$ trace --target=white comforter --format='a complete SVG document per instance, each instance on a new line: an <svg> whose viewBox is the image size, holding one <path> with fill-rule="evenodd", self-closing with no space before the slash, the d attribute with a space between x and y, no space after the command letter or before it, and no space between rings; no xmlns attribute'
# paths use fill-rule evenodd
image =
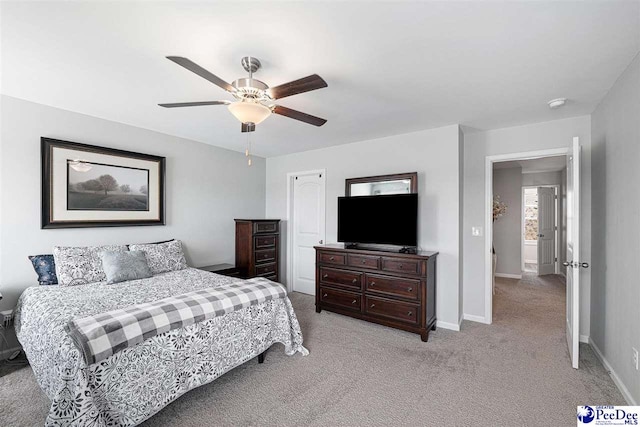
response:
<svg viewBox="0 0 640 427"><path fill-rule="evenodd" d="M284 343L286 354L291 355L298 351L307 354L302 344L302 334L295 314L288 298L269 301L186 327L173 330L149 339L133 347L125 349L98 363L87 365L63 327L73 318L95 314L140 303L149 302L198 289L225 285L237 280L192 268L158 275L151 278L110 285L99 283L69 287L50 286L32 287L25 290L18 303L16 318L16 332L40 385L53 402L45 426L132 426L140 423L189 390L212 381L233 368L255 357L277 342Z"/></svg>

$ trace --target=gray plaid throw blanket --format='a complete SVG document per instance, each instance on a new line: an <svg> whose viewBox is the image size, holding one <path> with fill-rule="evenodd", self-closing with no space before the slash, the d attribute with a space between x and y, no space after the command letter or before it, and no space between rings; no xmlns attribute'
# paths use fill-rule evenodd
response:
<svg viewBox="0 0 640 427"><path fill-rule="evenodd" d="M65 329L82 353L87 365L101 361L121 350L138 344L149 338L178 328L183 327L267 301L283 298L287 295L286 290L282 285L263 278L253 278L221 287L202 289L148 303L140 304L99 314L72 320L67 324Z"/></svg>

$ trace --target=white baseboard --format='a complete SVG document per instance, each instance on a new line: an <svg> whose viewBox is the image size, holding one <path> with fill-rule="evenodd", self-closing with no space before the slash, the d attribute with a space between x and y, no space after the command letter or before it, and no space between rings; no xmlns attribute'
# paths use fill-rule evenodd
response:
<svg viewBox="0 0 640 427"><path fill-rule="evenodd" d="M537 264L537 260L524 260L525 263L532 264Z"/></svg>
<svg viewBox="0 0 640 427"><path fill-rule="evenodd" d="M499 273L495 273L496 278L497 277L504 278L518 279L518 280L522 279L522 275L521 274L517 274Z"/></svg>
<svg viewBox="0 0 640 427"><path fill-rule="evenodd" d="M468 314L464 314L463 317L464 320L467 320L480 323L486 324L490 324L492 322L487 321L487 319L483 316L474 315Z"/></svg>
<svg viewBox="0 0 640 427"><path fill-rule="evenodd" d="M638 404L633 397L621 379L614 370L610 364L606 359L603 354L594 342L589 337L589 343L592 348L594 352L605 368L629 405L633 406L637 406Z"/></svg>
<svg viewBox="0 0 640 427"><path fill-rule="evenodd" d="M460 331L460 325L455 323L440 321L442 320L438 320L436 324L437 327L440 328L456 331Z"/></svg>
<svg viewBox="0 0 640 427"><path fill-rule="evenodd" d="M590 340L590 337L587 335L579 335L579 342L586 343L588 344Z"/></svg>
<svg viewBox="0 0 640 427"><path fill-rule="evenodd" d="M16 346L18 347L11 348L0 352L0 360L4 360L8 359L11 354L18 350L22 350L22 347L20 346Z"/></svg>

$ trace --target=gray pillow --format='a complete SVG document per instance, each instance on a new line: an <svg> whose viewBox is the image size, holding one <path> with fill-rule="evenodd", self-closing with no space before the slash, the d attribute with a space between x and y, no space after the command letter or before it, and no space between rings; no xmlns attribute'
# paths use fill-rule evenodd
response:
<svg viewBox="0 0 640 427"><path fill-rule="evenodd" d="M104 270L108 284L112 284L132 280L147 278L153 276L146 259L144 252L140 251L117 252L111 251L106 251L101 254L103 270Z"/></svg>
<svg viewBox="0 0 640 427"><path fill-rule="evenodd" d="M188 268L188 266L182 248L181 240L174 240L157 244L132 244L128 246L131 251L144 251L149 267L154 275L170 271L175 271Z"/></svg>

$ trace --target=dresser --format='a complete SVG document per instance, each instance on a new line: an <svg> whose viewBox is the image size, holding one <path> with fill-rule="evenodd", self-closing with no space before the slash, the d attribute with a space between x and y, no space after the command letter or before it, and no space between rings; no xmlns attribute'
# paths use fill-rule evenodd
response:
<svg viewBox="0 0 640 427"><path fill-rule="evenodd" d="M236 261L236 266L240 271L241 277L250 278L258 276L267 278L274 281L279 282L279 269L280 235L279 231L280 227L280 220L274 219L235 219L236 229L235 251Z"/></svg>
<svg viewBox="0 0 640 427"><path fill-rule="evenodd" d="M415 254L406 254L357 249L345 249L343 244L315 246L316 254L316 312L320 313L323 309L363 320L420 334L422 341L427 342L430 330L436 329L436 264L437 252L419 252Z"/></svg>

